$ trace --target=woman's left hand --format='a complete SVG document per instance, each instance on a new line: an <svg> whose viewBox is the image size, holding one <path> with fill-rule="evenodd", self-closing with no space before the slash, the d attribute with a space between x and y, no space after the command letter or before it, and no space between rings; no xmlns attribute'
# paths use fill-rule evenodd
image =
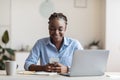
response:
<svg viewBox="0 0 120 80"><path fill-rule="evenodd" d="M54 63L54 67L52 67L53 72L62 73L67 73L68 71L68 67L63 65L63 64L58 63Z"/></svg>

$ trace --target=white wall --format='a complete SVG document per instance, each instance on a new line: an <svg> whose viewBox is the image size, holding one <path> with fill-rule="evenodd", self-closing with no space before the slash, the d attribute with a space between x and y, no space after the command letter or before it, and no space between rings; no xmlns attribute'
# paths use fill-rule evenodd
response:
<svg viewBox="0 0 120 80"><path fill-rule="evenodd" d="M66 35L67 36L69 36L78 39L82 44L84 46L88 45L91 41L96 40L101 40L101 44L102 43L104 42L103 37L104 36L100 33L103 32L104 27L102 21L103 17L102 19L102 0L87 0L87 8L75 8L74 5L74 0L51 0L53 3L55 7L55 12L61 12L65 14L68 18L68 29ZM48 36L48 19L42 16L41 15L39 11L40 7L40 4L45 0L12 0L12 6L11 11L12 9L11 28L11 46L18 49L21 48L22 44L24 46L28 45L31 47L33 46L37 39L42 38Z"/></svg>
<svg viewBox="0 0 120 80"><path fill-rule="evenodd" d="M10 12L9 8L10 10L10 0L0 0L0 24L3 25L9 25L10 24L9 20Z"/></svg>
<svg viewBox="0 0 120 80"><path fill-rule="evenodd" d="M0 46L1 44L3 48L4 46L3 42L2 44L1 38L5 30L11 31L10 30L10 0L0 0ZM11 45L8 43L7 46L8 47Z"/></svg>
<svg viewBox="0 0 120 80"><path fill-rule="evenodd" d="M110 71L120 71L120 8L119 10L120 6L120 0L106 0L106 49L110 50L110 54L108 63L108 67L107 70Z"/></svg>

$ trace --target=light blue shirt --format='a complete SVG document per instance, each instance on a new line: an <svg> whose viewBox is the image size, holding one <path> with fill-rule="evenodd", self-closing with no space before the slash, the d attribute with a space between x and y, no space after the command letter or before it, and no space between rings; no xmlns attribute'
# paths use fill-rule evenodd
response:
<svg viewBox="0 0 120 80"><path fill-rule="evenodd" d="M25 64L24 66L25 70L29 70L28 69L31 64L37 64L37 63L40 58L40 65L45 65L49 63L49 59L52 58L59 58L59 63L60 63L66 66L71 66L72 61L72 57L75 50L82 49L83 49L83 48L79 42L80 41L71 38L65 37L64 36L64 41L62 46L61 47L59 51L57 49L54 44L51 43L50 38L51 37L46 37L48 38L44 38L37 41L30 53L30 54L27 59L26 58Z"/></svg>

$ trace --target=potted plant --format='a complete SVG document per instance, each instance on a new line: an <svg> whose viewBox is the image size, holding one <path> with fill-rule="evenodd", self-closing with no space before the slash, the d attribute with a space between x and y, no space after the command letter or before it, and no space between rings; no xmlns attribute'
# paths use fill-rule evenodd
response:
<svg viewBox="0 0 120 80"><path fill-rule="evenodd" d="M12 59L14 56L14 50L10 48L7 48L6 46L9 41L9 35L7 29L3 34L1 40L2 38L2 41L5 45L5 47L2 47L2 45L0 45L0 70L4 70L5 68L5 61L8 60L12 60Z"/></svg>
<svg viewBox="0 0 120 80"><path fill-rule="evenodd" d="M99 45L100 41L94 41L90 43L89 46L90 49L99 49Z"/></svg>

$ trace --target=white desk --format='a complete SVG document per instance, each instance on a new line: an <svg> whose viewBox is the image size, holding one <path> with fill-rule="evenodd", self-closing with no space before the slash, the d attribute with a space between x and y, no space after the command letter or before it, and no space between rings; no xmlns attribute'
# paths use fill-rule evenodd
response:
<svg viewBox="0 0 120 80"><path fill-rule="evenodd" d="M119 79L118 77L116 78L109 77L105 75L104 76L100 76L86 77L69 77L58 75L53 75L49 76L43 75L29 75L17 74L13 76L7 76L5 72L6 71L0 71L0 80L120 80L120 73L105 73L109 75L109 74L112 75L113 74L114 75L115 74L119 75Z"/></svg>

